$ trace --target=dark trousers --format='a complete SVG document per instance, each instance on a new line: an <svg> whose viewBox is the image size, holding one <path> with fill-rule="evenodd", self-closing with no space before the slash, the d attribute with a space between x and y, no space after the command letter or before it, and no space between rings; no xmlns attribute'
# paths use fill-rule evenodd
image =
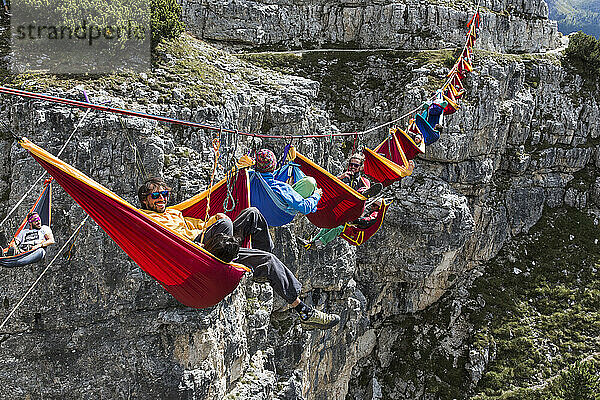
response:
<svg viewBox="0 0 600 400"><path fill-rule="evenodd" d="M255 279L260 280L264 279L269 282L275 292L289 303L293 303L300 294L301 290L301 284L290 270L272 253L273 243L269 233L266 221L258 209L253 206L242 211L234 221L228 218L221 219L206 229L204 236L205 242L214 235L220 233L244 239L250 236L253 249L240 248L238 257L233 261L251 268Z"/></svg>

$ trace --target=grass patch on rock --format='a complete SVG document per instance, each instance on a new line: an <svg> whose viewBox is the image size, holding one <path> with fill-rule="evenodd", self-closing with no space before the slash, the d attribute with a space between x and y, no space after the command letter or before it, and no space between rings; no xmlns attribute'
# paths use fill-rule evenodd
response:
<svg viewBox="0 0 600 400"><path fill-rule="evenodd" d="M494 348L495 358L488 366L476 390L476 400L550 398L554 390L547 380L558 374L570 365L597 351L600 337L600 280L598 276L600 254L598 221L575 209L546 211L541 221L527 235L522 235L510 243L488 267L485 274L475 282L474 291L483 297L486 306L471 316L476 328L474 348Z"/></svg>

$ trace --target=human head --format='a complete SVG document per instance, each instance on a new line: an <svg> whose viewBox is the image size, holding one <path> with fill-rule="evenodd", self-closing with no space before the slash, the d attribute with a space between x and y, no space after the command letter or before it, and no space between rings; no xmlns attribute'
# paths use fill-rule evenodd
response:
<svg viewBox="0 0 600 400"><path fill-rule="evenodd" d="M369 211L372 212L378 211L382 204L382 199L376 199L376 200L372 202L369 206Z"/></svg>
<svg viewBox="0 0 600 400"><path fill-rule="evenodd" d="M355 173L357 173L363 170L364 157L363 155L359 153L355 153L349 158L348 163L348 171Z"/></svg>
<svg viewBox="0 0 600 400"><path fill-rule="evenodd" d="M170 192L171 188L166 184L162 178L157 177L153 177L146 180L142 186L138 190L138 196L142 209L150 210L162 213L166 210L166 204L167 204L169 195L167 194L166 198L161 192L167 191Z"/></svg>
<svg viewBox="0 0 600 400"><path fill-rule="evenodd" d="M266 149L262 149L257 152L255 162L255 170L258 172L272 172L276 169L277 165L277 159L275 155L271 150Z"/></svg>
<svg viewBox="0 0 600 400"><path fill-rule="evenodd" d="M204 244L205 249L216 257L225 262L230 262L238 256L240 245L238 238L221 233L218 233L207 240Z"/></svg>
<svg viewBox="0 0 600 400"><path fill-rule="evenodd" d="M27 221L29 222L31 228L33 228L37 229L41 228L41 219L38 213L36 212L30 212L27 217Z"/></svg>

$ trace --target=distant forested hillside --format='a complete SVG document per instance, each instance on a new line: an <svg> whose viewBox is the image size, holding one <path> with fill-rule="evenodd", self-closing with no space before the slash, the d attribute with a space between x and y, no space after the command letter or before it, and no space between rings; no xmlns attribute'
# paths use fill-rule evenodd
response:
<svg viewBox="0 0 600 400"><path fill-rule="evenodd" d="M578 31L582 31L597 38L600 38L600 0L546 0L549 7L549 18L558 21L558 28L561 33L566 34Z"/></svg>

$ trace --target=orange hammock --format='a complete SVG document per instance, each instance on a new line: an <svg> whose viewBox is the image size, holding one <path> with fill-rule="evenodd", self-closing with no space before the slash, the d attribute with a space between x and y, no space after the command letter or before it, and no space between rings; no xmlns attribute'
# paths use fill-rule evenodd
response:
<svg viewBox="0 0 600 400"><path fill-rule="evenodd" d="M184 305L197 308L209 307L216 304L235 289L243 275L248 269L240 265L222 262L193 242L183 237L156 221L109 190L85 175L24 138L19 142L62 187L92 218L141 268L155 279L172 295ZM233 192L237 203L235 209L229 213L235 219L235 213L249 206L248 176L245 169L241 169L235 178ZM208 190L174 207L189 215L203 215L200 204L208 194ZM227 186L222 180L211 194L211 215L219 211L218 203L223 203L217 199L224 199Z"/></svg>
<svg viewBox="0 0 600 400"><path fill-rule="evenodd" d="M364 207L366 198L361 194L295 150L292 146L287 156L298 165L301 171L307 176L313 177L317 182L317 187L322 189L323 193L321 198L317 205L317 211L306 215L312 224L321 228L333 228L354 220L359 218L362 214Z"/></svg>
<svg viewBox="0 0 600 400"><path fill-rule="evenodd" d="M387 138L373 150L366 148L362 151L365 157L364 164L364 173L379 182L385 187L402 178L411 174L412 172L408 167L409 161L415 158L417 154L424 153L425 149L425 145L423 141L417 145L406 132L396 127L389 129L389 134Z"/></svg>
<svg viewBox="0 0 600 400"><path fill-rule="evenodd" d="M361 245L371 237L378 231L382 224L389 205L384 199L379 209L377 217L374 224L368 228L362 229L355 226L351 224L346 223L344 229L340 235L345 240L352 245L357 246Z"/></svg>

